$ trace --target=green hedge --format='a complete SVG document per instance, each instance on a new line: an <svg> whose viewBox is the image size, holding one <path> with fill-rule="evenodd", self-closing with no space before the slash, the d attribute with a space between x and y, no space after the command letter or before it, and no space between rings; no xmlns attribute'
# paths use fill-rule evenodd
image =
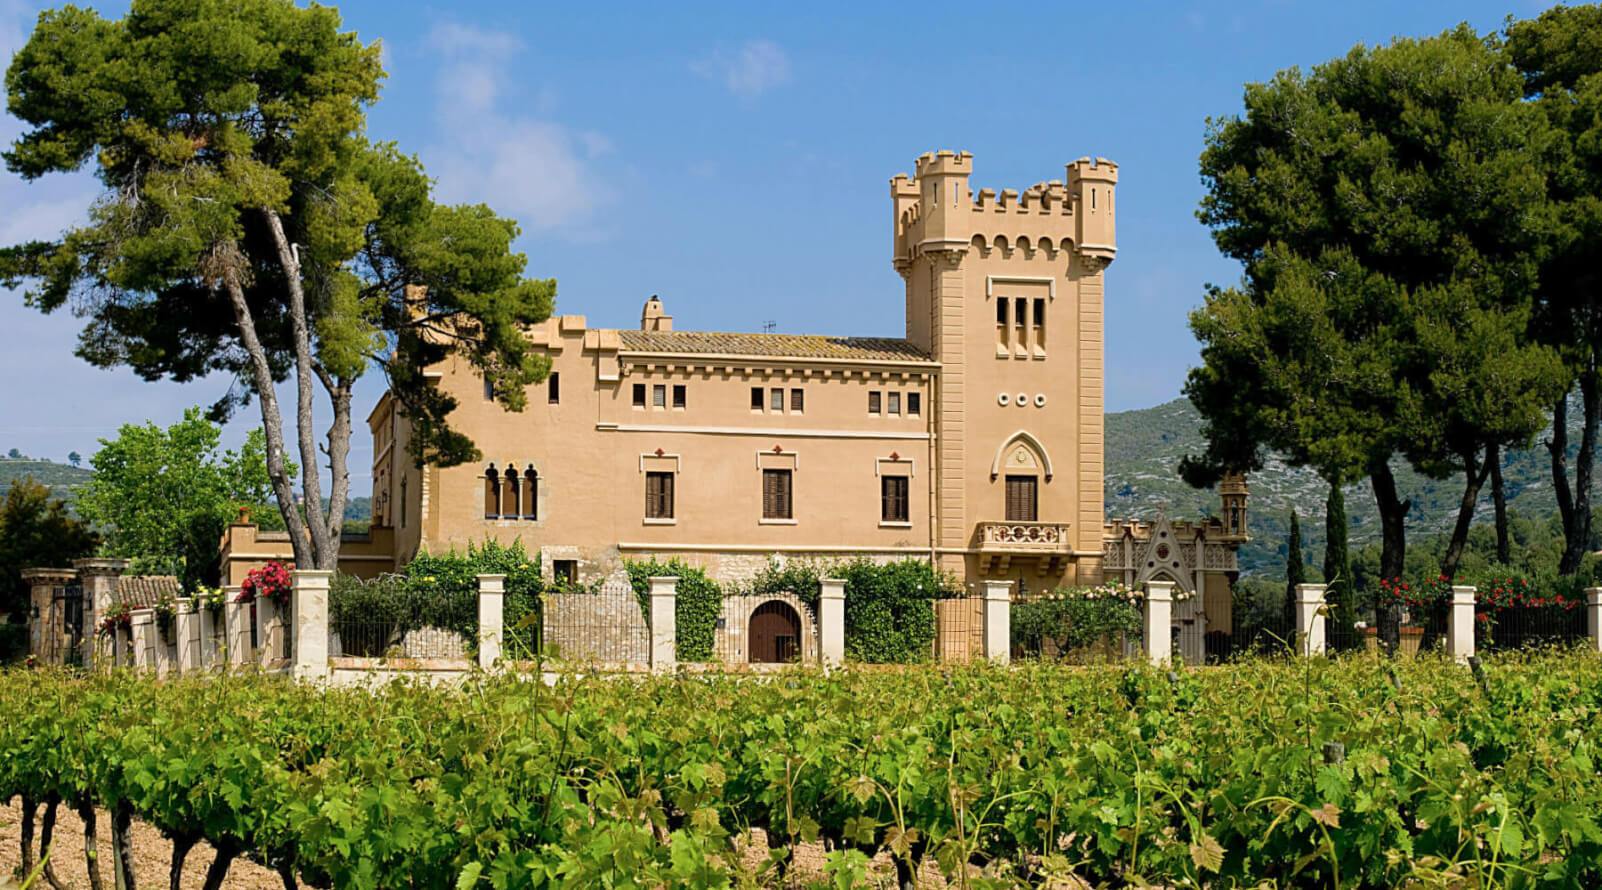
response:
<svg viewBox="0 0 1602 890"><path fill-rule="evenodd" d="M704 662L712 660L717 621L721 614L723 593L719 585L707 576L704 571L675 558L666 562L655 560L627 561L625 565L631 584L649 621L649 577L678 577L675 614L676 652L678 660L688 662Z"/></svg>
<svg viewBox="0 0 1602 890"><path fill-rule="evenodd" d="M794 594L815 611L821 590L821 579L829 576L846 580L845 623L847 657L869 663L911 663L929 659L936 630L932 600L963 596L962 586L954 577L940 572L925 560L910 558L884 564L861 557L850 561L822 560L772 560L743 590L756 596L788 592Z"/></svg>
<svg viewBox="0 0 1602 890"><path fill-rule="evenodd" d="M1030 655L1071 660L1116 652L1105 647L1124 638L1139 638L1144 627L1141 606L1126 597L1112 595L1108 588L1065 587L1041 597L1012 605L1010 621L1012 646Z"/></svg>

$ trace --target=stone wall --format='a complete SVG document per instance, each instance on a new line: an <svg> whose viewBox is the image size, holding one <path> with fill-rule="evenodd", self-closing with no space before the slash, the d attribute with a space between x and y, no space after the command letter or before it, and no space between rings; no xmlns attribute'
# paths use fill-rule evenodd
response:
<svg viewBox="0 0 1602 890"><path fill-rule="evenodd" d="M649 664L650 629L638 600L627 581L615 577L606 582L598 593L549 593L545 595L542 619L542 652L545 656L571 662L605 664Z"/></svg>

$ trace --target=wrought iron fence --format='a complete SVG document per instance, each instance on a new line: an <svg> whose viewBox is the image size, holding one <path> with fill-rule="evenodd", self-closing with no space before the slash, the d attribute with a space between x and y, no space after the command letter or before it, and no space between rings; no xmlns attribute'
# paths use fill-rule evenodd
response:
<svg viewBox="0 0 1602 890"><path fill-rule="evenodd" d="M1296 636L1293 620L1278 608L1244 611L1236 617L1231 632L1212 637L1205 644L1209 661L1218 662L1245 658L1288 655L1294 652Z"/></svg>
<svg viewBox="0 0 1602 890"><path fill-rule="evenodd" d="M1476 650L1500 650L1577 645L1589 639L1585 610L1581 601L1570 599L1542 606L1514 606L1496 609L1479 609L1475 615Z"/></svg>
<svg viewBox="0 0 1602 890"><path fill-rule="evenodd" d="M476 589L449 593L423 601L407 602L392 601L383 608L370 608L333 616L330 625L330 653L338 656L380 658L467 658L475 651L478 626Z"/></svg>
<svg viewBox="0 0 1602 890"><path fill-rule="evenodd" d="M933 644L933 656L936 661L948 663L965 663L979 659L983 653L983 618L984 600L978 597L959 597L933 601L936 621L936 634Z"/></svg>
<svg viewBox="0 0 1602 890"><path fill-rule="evenodd" d="M649 666L651 635L645 612L631 585L625 580L613 578L591 593L583 591L546 593L537 606L538 633L532 633L534 619L523 619L517 648L526 648L527 652L509 652L514 657L537 657L598 666L631 668Z"/></svg>
<svg viewBox="0 0 1602 890"><path fill-rule="evenodd" d="M1117 599L1064 598L1048 595L1023 600L1012 605L1010 620L1011 632L1011 655L1014 660L1035 660L1074 664L1104 663L1138 657L1142 650L1143 620L1140 604Z"/></svg>

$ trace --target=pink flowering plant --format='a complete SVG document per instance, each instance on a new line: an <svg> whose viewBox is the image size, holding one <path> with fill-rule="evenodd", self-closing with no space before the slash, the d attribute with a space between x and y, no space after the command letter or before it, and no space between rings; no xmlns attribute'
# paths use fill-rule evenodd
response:
<svg viewBox="0 0 1602 890"><path fill-rule="evenodd" d="M285 563L273 561L248 573L241 587L241 591L235 601L239 603L249 603L261 598L267 598L280 605L288 605L292 587L290 572Z"/></svg>
<svg viewBox="0 0 1602 890"><path fill-rule="evenodd" d="M100 636L111 636L118 631L131 629L132 610L126 602L119 601L111 604L99 621L97 629Z"/></svg>

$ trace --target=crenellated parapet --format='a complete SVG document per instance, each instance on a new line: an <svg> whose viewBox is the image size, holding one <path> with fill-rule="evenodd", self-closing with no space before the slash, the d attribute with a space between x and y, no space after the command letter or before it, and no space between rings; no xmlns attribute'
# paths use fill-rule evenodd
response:
<svg viewBox="0 0 1602 890"><path fill-rule="evenodd" d="M1066 180L1043 181L1022 190L971 189L972 157L968 152L939 151L918 157L914 175L899 174L890 181L895 220L893 254L895 266L904 272L915 258L932 252L974 249L982 252L1043 251L1051 258L1059 252L1070 252L1095 261L1091 268L1098 270L1116 255L1115 198L1118 166L1105 158L1082 158L1066 165Z"/></svg>

